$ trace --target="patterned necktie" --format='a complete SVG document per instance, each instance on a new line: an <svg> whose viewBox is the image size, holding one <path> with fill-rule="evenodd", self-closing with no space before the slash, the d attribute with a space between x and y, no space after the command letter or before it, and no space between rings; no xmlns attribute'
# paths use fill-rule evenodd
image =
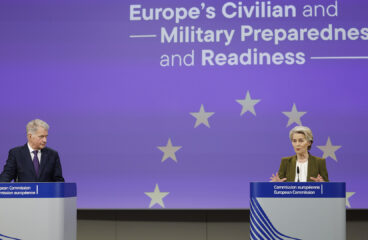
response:
<svg viewBox="0 0 368 240"><path fill-rule="evenodd" d="M37 176L39 175L39 166L38 151L36 150L34 151L33 152L34 156L33 161L34 168Z"/></svg>

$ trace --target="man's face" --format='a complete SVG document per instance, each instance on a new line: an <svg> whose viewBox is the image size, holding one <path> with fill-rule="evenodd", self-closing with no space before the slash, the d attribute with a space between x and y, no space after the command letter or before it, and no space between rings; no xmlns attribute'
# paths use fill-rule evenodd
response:
<svg viewBox="0 0 368 240"><path fill-rule="evenodd" d="M47 130L41 127L38 127L37 131L33 134L31 133L27 134L28 141L31 147L36 150L40 150L44 148L45 147L47 142L48 132Z"/></svg>

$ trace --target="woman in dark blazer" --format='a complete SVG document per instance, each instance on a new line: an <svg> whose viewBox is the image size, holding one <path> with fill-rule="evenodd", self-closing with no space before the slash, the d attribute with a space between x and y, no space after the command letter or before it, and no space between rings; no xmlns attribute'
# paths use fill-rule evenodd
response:
<svg viewBox="0 0 368 240"><path fill-rule="evenodd" d="M296 155L289 157L282 158L279 171L275 175L273 174L271 178L271 182L285 182L283 181L292 182L313 182L322 182L329 181L328 176L325 159L313 156L308 152L311 148L313 141L313 136L312 132L308 127L302 126L298 126L293 128L290 132L289 136Z"/></svg>

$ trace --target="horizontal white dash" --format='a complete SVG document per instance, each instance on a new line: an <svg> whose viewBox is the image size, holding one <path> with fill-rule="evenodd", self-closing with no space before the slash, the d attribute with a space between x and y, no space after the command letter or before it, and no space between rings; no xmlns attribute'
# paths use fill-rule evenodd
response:
<svg viewBox="0 0 368 240"><path fill-rule="evenodd" d="M309 59L368 59L368 56L323 56L321 57L312 57Z"/></svg>
<svg viewBox="0 0 368 240"><path fill-rule="evenodd" d="M153 34L149 35L130 35L130 38L148 38L157 37L157 35Z"/></svg>

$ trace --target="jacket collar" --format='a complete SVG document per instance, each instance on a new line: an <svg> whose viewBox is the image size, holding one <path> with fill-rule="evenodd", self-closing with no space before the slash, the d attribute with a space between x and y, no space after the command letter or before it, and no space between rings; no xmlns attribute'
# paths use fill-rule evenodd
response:
<svg viewBox="0 0 368 240"><path fill-rule="evenodd" d="M293 157L292 155L291 162L290 168L292 169L289 169L291 174L290 177L291 178L290 181L294 182L295 180L296 172L295 168L296 169L297 156L295 154Z"/></svg>
<svg viewBox="0 0 368 240"><path fill-rule="evenodd" d="M26 143L22 148L23 155L26 160L26 164L30 170L31 168L34 175L38 180L40 175L41 176L43 171L45 167L47 162L48 152L46 147L42 149L41 150L41 162L39 170L39 176L36 176L36 173L33 164L33 160L31 157L30 150L28 146L28 143Z"/></svg>
<svg viewBox="0 0 368 240"><path fill-rule="evenodd" d="M295 181L296 171L297 155L293 155L291 159L291 167L290 171L291 173L290 177L291 177L290 181ZM312 167L313 163L311 163L315 160L315 156L314 158L308 151L308 167L307 178L307 182L312 180L309 178L311 177Z"/></svg>
<svg viewBox="0 0 368 240"><path fill-rule="evenodd" d="M32 169L32 173L33 173L35 177L36 175L36 174L33 164L33 159L31 157L30 150L27 143L22 147L22 153L24 157L25 161L25 163L28 169Z"/></svg>

